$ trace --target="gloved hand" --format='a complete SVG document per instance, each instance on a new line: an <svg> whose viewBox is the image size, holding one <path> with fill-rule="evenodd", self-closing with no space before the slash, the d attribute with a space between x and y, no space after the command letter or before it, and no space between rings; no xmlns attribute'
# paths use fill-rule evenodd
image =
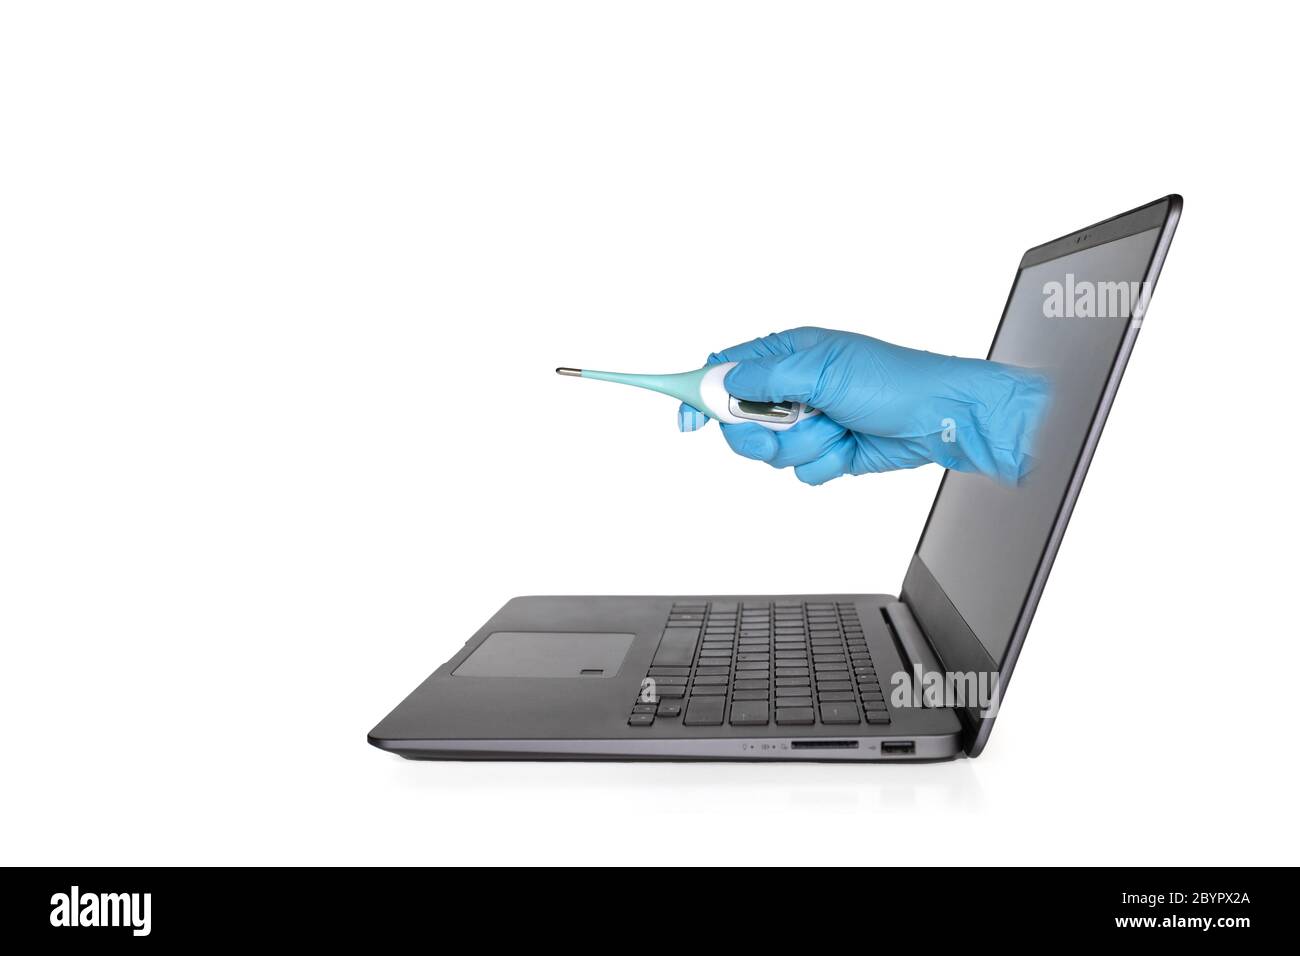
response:
<svg viewBox="0 0 1300 956"><path fill-rule="evenodd" d="M898 346L860 334L806 327L769 335L710 355L707 363L739 362L724 378L727 391L739 398L754 401L801 401L823 412L781 433L753 424L721 425L728 444L739 454L782 468L793 466L799 480L816 486L837 477L915 467L932 462L957 471L978 472L1014 485L1031 469L1034 437L1051 399L1048 380L1037 372L990 361L947 356ZM684 404L679 411L679 427L686 432L702 426L708 419L697 410Z"/></svg>

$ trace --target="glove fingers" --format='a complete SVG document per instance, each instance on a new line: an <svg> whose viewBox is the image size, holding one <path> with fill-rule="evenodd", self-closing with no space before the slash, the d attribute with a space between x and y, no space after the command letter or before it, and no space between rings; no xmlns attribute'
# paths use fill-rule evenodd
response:
<svg viewBox="0 0 1300 956"><path fill-rule="evenodd" d="M777 454L778 448L776 433L757 424L747 423L746 424L722 425L723 434L732 450L743 457L766 462L770 462Z"/></svg>
<svg viewBox="0 0 1300 956"><path fill-rule="evenodd" d="M851 435L845 434L824 454L814 461L800 465L795 468L795 475L801 481L810 485L819 485L850 472L854 457L855 443Z"/></svg>
<svg viewBox="0 0 1300 956"><path fill-rule="evenodd" d="M819 415L804 420L789 430L774 432L777 444L777 454L768 462L775 467L780 468L799 466L817 460L834 447L847 433L844 428L825 415Z"/></svg>
<svg viewBox="0 0 1300 956"><path fill-rule="evenodd" d="M927 451L923 444L911 439L852 434L855 446L851 472L856 475L914 468L927 464L935 460Z"/></svg>
<svg viewBox="0 0 1300 956"><path fill-rule="evenodd" d="M834 444L821 458L795 469L796 477L807 484L818 485L845 474L857 475L912 468L927 464L932 460L917 443L906 439L883 438L846 433L842 439Z"/></svg>

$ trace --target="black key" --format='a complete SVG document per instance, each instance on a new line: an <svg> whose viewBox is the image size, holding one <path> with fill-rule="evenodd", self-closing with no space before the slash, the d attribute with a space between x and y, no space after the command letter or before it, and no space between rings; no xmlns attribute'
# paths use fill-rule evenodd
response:
<svg viewBox="0 0 1300 956"><path fill-rule="evenodd" d="M689 703L683 721L683 725L720 725L723 721L725 705L725 698L720 697L704 698L693 697Z"/></svg>
<svg viewBox="0 0 1300 956"><path fill-rule="evenodd" d="M737 671L741 672L750 671L765 671L770 667L767 661L742 661L736 665Z"/></svg>
<svg viewBox="0 0 1300 956"><path fill-rule="evenodd" d="M809 677L809 670L805 667L776 667L776 675L779 677Z"/></svg>
<svg viewBox="0 0 1300 956"><path fill-rule="evenodd" d="M650 678L655 681L656 686L663 686L684 685L688 682L686 677L666 676L664 677L658 677Z"/></svg>
<svg viewBox="0 0 1300 956"><path fill-rule="evenodd" d="M632 710L632 714L655 714L657 710L657 706L654 704L638 704L633 706Z"/></svg>
<svg viewBox="0 0 1300 956"><path fill-rule="evenodd" d="M705 666L703 665L697 668L697 676L706 676L727 675L731 669L727 666Z"/></svg>
<svg viewBox="0 0 1300 956"><path fill-rule="evenodd" d="M856 724L862 722L857 706L850 703L823 703L820 708L821 721L826 724Z"/></svg>
<svg viewBox="0 0 1300 956"><path fill-rule="evenodd" d="M882 693L877 691L862 691L862 697L864 701L884 701L884 697Z"/></svg>
<svg viewBox="0 0 1300 956"><path fill-rule="evenodd" d="M653 725L655 718L654 714L632 714L628 720L628 725L635 727L643 727Z"/></svg>
<svg viewBox="0 0 1300 956"><path fill-rule="evenodd" d="M737 701L745 700L749 701L756 700L766 700L768 697L768 690L738 690L733 693L732 698Z"/></svg>
<svg viewBox="0 0 1300 956"><path fill-rule="evenodd" d="M657 678L672 677L688 677L690 672L690 667L651 667L648 672L648 676Z"/></svg>
<svg viewBox="0 0 1300 956"><path fill-rule="evenodd" d="M784 687L778 686L775 691L775 695L779 698L791 696L798 697L809 696L811 692L807 686L797 687Z"/></svg>
<svg viewBox="0 0 1300 956"><path fill-rule="evenodd" d="M864 703L864 708L868 711L887 711L887 704L882 700L878 701L874 700L866 700Z"/></svg>
<svg viewBox="0 0 1300 956"><path fill-rule="evenodd" d="M826 681L818 680L818 691L852 691L852 682L845 680L834 680Z"/></svg>
<svg viewBox="0 0 1300 956"><path fill-rule="evenodd" d="M809 725L814 724L814 714L811 707L797 707L787 708L777 707L775 715L776 724L786 724Z"/></svg>
<svg viewBox="0 0 1300 956"><path fill-rule="evenodd" d="M768 704L764 701L743 701L732 704L730 721L732 725L765 725L769 722L768 711Z"/></svg>
<svg viewBox="0 0 1300 956"><path fill-rule="evenodd" d="M819 697L822 702L854 702L854 696L852 692L840 691L823 692L819 691Z"/></svg>
<svg viewBox="0 0 1300 956"><path fill-rule="evenodd" d="M661 703L658 707L658 716L663 717L676 717L680 715L682 708L680 704L674 703Z"/></svg>
<svg viewBox="0 0 1300 956"><path fill-rule="evenodd" d="M796 677L782 678L778 677L775 684L779 687L807 687L811 684L809 678L805 677Z"/></svg>
<svg viewBox="0 0 1300 956"><path fill-rule="evenodd" d="M737 662L756 661L763 661L765 662L769 660L769 655L764 653L762 654L743 651L737 654Z"/></svg>
<svg viewBox="0 0 1300 956"><path fill-rule="evenodd" d="M791 697L781 698L777 700L778 706L785 708L812 707L812 698L808 696L802 697Z"/></svg>
<svg viewBox="0 0 1300 956"><path fill-rule="evenodd" d="M725 675L707 675L695 677L694 685L697 687L704 685L724 685L728 683L729 677Z"/></svg>
<svg viewBox="0 0 1300 956"><path fill-rule="evenodd" d="M724 613L735 613L738 609L737 602L714 602L713 609L715 614Z"/></svg>
<svg viewBox="0 0 1300 956"><path fill-rule="evenodd" d="M679 628L669 627L664 630L652 663L656 666L688 666L692 663L700 632L693 628Z"/></svg>
<svg viewBox="0 0 1300 956"><path fill-rule="evenodd" d="M749 690L766 689L768 682L767 680L749 679L737 679L734 687L738 690Z"/></svg>
<svg viewBox="0 0 1300 956"><path fill-rule="evenodd" d="M659 698L681 698L685 696L685 687L680 685L656 685L656 696Z"/></svg>
<svg viewBox="0 0 1300 956"><path fill-rule="evenodd" d="M876 711L868 711L866 715L867 722L871 724L888 724L892 721L887 713Z"/></svg>
<svg viewBox="0 0 1300 956"><path fill-rule="evenodd" d="M728 689L726 686L715 686L711 685L699 686L698 685L692 688L692 698L703 696L713 696L720 695L725 696Z"/></svg>

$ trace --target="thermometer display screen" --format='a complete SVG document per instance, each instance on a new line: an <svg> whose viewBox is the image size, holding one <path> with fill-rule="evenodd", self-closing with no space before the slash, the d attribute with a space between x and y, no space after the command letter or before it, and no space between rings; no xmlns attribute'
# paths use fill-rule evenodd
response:
<svg viewBox="0 0 1300 956"><path fill-rule="evenodd" d="M731 410L737 417L782 422L794 420L798 414L796 403L790 402L771 403L744 400L732 398Z"/></svg>

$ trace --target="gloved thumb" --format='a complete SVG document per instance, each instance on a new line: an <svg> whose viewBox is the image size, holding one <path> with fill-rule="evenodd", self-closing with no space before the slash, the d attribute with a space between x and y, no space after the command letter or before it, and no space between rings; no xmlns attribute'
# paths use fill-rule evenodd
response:
<svg viewBox="0 0 1300 956"><path fill-rule="evenodd" d="M728 392L740 399L770 402L797 401L819 407L816 396L825 360L818 350L811 349L787 355L761 357L741 361L726 374L724 384Z"/></svg>

